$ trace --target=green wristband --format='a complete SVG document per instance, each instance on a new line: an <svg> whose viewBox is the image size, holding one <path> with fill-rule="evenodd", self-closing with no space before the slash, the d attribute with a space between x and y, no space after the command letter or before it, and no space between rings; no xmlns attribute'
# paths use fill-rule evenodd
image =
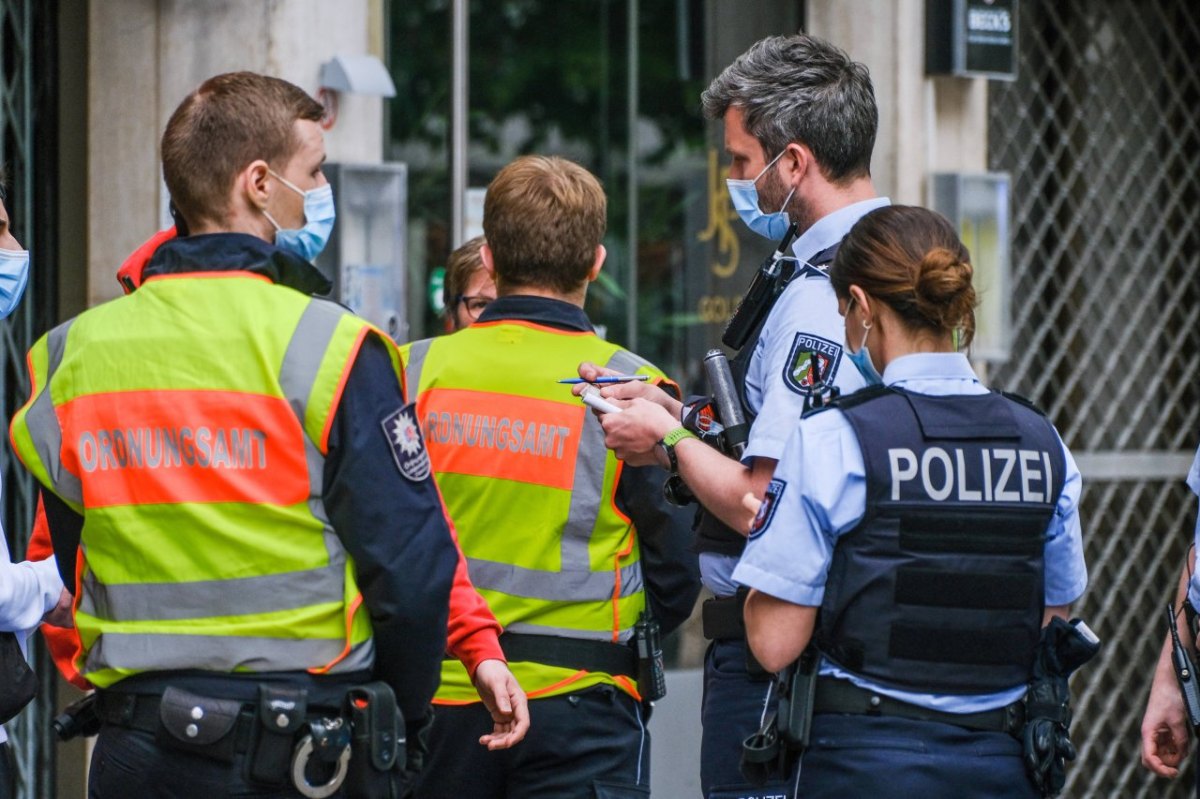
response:
<svg viewBox="0 0 1200 799"><path fill-rule="evenodd" d="M692 432L681 426L667 433L658 443L662 447L667 456L669 463L669 471L673 474L678 474L678 462L674 447L681 441L687 438L697 438Z"/></svg>

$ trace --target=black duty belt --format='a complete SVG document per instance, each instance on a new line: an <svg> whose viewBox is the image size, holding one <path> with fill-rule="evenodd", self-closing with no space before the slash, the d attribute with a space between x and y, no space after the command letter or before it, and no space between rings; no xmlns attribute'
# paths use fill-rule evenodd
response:
<svg viewBox="0 0 1200 799"><path fill-rule="evenodd" d="M97 714L103 723L148 733L157 733L160 728L160 710L162 702L161 696L135 694L107 691L99 691L97 697ZM257 719L255 710L252 705L243 704L237 719L234 740L234 751L242 755L249 749Z"/></svg>
<svg viewBox="0 0 1200 799"><path fill-rule="evenodd" d="M635 651L629 645L545 635L505 632L498 638L508 661L522 661L538 663L544 665L591 671L637 678L637 663Z"/></svg>
<svg viewBox="0 0 1200 799"><path fill-rule="evenodd" d="M708 599L702 604L702 629L704 637L711 640L734 639L746 640L743 612L747 591L740 591L733 596Z"/></svg>
<svg viewBox="0 0 1200 799"><path fill-rule="evenodd" d="M814 714L833 713L895 717L948 724L979 731L1005 732L1017 736L1025 724L1025 705L1020 701L992 710L962 714L939 711L918 706L860 687L841 679L823 677L818 679L814 704Z"/></svg>

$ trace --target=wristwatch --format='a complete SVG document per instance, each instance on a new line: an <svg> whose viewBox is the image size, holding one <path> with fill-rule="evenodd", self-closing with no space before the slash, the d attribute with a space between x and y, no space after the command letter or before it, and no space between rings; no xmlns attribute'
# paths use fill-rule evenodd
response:
<svg viewBox="0 0 1200 799"><path fill-rule="evenodd" d="M669 470L671 474L678 474L678 463L675 451L675 446L681 441L687 438L697 438L694 434L684 427L680 426L667 433L663 438L658 441L658 445L663 448L669 463Z"/></svg>

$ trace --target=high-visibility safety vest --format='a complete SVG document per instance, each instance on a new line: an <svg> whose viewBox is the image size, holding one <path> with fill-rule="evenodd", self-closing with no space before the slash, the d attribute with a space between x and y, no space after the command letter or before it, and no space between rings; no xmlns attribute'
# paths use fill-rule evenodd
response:
<svg viewBox="0 0 1200 799"><path fill-rule="evenodd" d="M371 626L355 579L353 564L328 520L322 499L323 468L330 426L348 373L363 340L374 328L334 303L312 298L249 271L173 275L154 278L130 295L93 308L42 337L28 353L31 398L14 417L10 432L16 454L43 485L84 516L77 574L75 618L82 646L76 663L81 674L102 689L139 672L190 669L230 672L303 671L333 673L369 668L375 658Z"/></svg>
<svg viewBox="0 0 1200 799"><path fill-rule="evenodd" d="M415 393L422 430L446 508L457 530L472 581L506 631L618 643L625 643L646 606L637 529L614 501L622 464L604 445L603 430L589 409L556 379L574 374L580 361L591 361L627 373L642 373L665 379L661 372L641 358L588 332L565 331L517 319L475 324L452 335L420 341L402 347L408 387ZM636 683L624 677L524 662L510 662L511 670L530 697L557 695L602 683L614 684L636 697ZM479 701L465 669L457 660L446 660L435 702L449 704Z"/></svg>

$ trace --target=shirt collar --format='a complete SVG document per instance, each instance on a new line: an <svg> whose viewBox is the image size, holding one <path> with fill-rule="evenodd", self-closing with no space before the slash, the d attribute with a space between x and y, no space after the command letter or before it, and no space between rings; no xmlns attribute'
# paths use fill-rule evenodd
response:
<svg viewBox="0 0 1200 799"><path fill-rule="evenodd" d="M887 366L883 375L883 382L889 386L899 384L909 380L945 379L950 380L969 380L979 384L979 380L974 372L965 354L958 352L941 352L939 353L914 353L895 358Z"/></svg>
<svg viewBox="0 0 1200 799"><path fill-rule="evenodd" d="M141 274L144 280L159 275L204 272L246 271L264 275L274 282L308 294L327 294L332 288L332 282L313 265L301 258L252 235L237 233L212 233L173 238L162 243L150 258Z"/></svg>
<svg viewBox="0 0 1200 799"><path fill-rule="evenodd" d="M844 239L855 223L870 211L890 204L889 198L879 197L853 203L824 216L797 238L793 245L793 253L804 262Z"/></svg>
<svg viewBox="0 0 1200 799"><path fill-rule="evenodd" d="M541 296L519 294L502 296L488 304L478 319L478 323L516 320L528 322L566 330L586 332L593 332L594 328L583 309L569 302Z"/></svg>

